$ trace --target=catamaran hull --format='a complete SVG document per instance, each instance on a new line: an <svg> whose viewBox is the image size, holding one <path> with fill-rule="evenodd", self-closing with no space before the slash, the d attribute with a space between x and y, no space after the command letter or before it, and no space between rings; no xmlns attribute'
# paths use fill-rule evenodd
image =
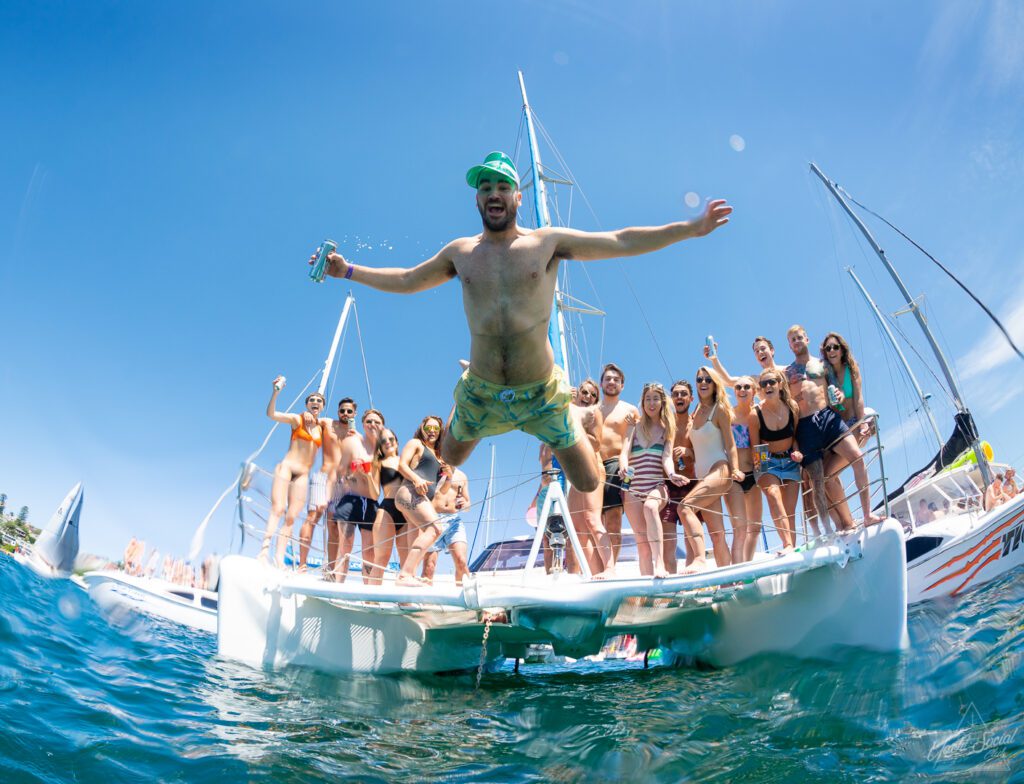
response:
<svg viewBox="0 0 1024 784"><path fill-rule="evenodd" d="M102 610L115 615L126 612L137 613L159 618L212 634L217 632L217 595L211 592L194 589L185 589L162 581L134 577L117 572L88 572L81 576L89 595ZM175 589L190 596L186 597L174 594ZM203 606L204 599L211 606Z"/></svg>
<svg viewBox="0 0 1024 784"><path fill-rule="evenodd" d="M607 638L624 633L636 634L646 647L662 646L676 655L724 666L767 652L823 658L848 645L889 652L906 647L906 568L902 527L892 520L829 547L685 578L568 582L565 576L547 576L468 582L466 588L403 589L327 584L292 577L237 555L222 560L218 650L224 657L267 668L298 665L336 673L434 672L475 669L479 664L508 656L524 656L529 643L551 643L556 654L577 657L597 653ZM485 631L489 640L485 651L482 647Z"/></svg>
<svg viewBox="0 0 1024 784"><path fill-rule="evenodd" d="M913 560L908 566L908 600L912 604L945 597L955 597L1000 577L1024 564L1024 494L988 513L972 528L968 528L970 521L968 515L963 517L964 531L962 535L950 538L939 547ZM928 525L917 528L917 535L928 535Z"/></svg>

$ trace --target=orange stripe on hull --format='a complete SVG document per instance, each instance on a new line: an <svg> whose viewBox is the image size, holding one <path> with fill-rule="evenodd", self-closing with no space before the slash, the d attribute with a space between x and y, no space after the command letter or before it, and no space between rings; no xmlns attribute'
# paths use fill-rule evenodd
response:
<svg viewBox="0 0 1024 784"><path fill-rule="evenodd" d="M1024 512L1017 513L1017 515L1001 524L996 528L991 531L977 544L968 550L954 557L931 571L928 576L930 576L960 560L969 556L980 548L986 548L991 543L991 539L996 536L1006 528L1012 525L1024 516Z"/></svg>
<svg viewBox="0 0 1024 784"><path fill-rule="evenodd" d="M995 559L1000 556L1001 539L996 539L990 543L980 554L959 569L949 574L926 588L925 590L929 591L947 581L965 573L973 568L976 563L987 555L995 546L996 550Z"/></svg>
<svg viewBox="0 0 1024 784"><path fill-rule="evenodd" d="M952 591L951 596L957 596L967 585L985 566L994 561L999 559L1001 553L997 551L996 553L986 560L960 585Z"/></svg>

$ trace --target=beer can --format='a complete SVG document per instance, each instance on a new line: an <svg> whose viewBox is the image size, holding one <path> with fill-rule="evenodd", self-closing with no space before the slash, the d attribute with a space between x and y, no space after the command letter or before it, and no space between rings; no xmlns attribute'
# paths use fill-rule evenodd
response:
<svg viewBox="0 0 1024 784"><path fill-rule="evenodd" d="M767 461L769 453L769 449L767 444L760 444L754 447L752 455L754 471L759 473L762 469L762 464Z"/></svg>
<svg viewBox="0 0 1024 784"><path fill-rule="evenodd" d="M286 381L286 376L281 376L279 380L275 382L273 386L275 390L280 391L284 388Z"/></svg>
<svg viewBox="0 0 1024 784"><path fill-rule="evenodd" d="M712 357L716 356L715 346L715 342L713 336L709 334L706 338L706 346L708 350L708 356Z"/></svg>
<svg viewBox="0 0 1024 784"><path fill-rule="evenodd" d="M839 403L838 390L835 386L830 384L827 388L827 393L829 404L836 407Z"/></svg>
<svg viewBox="0 0 1024 784"><path fill-rule="evenodd" d="M323 241L316 251L316 259L309 274L311 280L318 283L323 282L326 272L328 262L326 257L331 253L337 250L337 244L332 240L328 239Z"/></svg>
<svg viewBox="0 0 1024 784"><path fill-rule="evenodd" d="M621 486L623 490L628 490L635 475L635 469L632 467L628 467L625 472L626 475L622 481L622 485Z"/></svg>

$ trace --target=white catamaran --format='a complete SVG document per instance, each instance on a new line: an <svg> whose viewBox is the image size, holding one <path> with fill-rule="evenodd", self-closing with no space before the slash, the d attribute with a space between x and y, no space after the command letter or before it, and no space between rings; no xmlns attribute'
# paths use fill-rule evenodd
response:
<svg viewBox="0 0 1024 784"><path fill-rule="evenodd" d="M475 573L464 579L462 586L440 576L432 587L400 587L388 576L382 586L332 582L273 569L244 556L229 556L222 561L217 642L219 655L260 667L300 665L338 673L434 672L472 669L506 657L522 658L531 644L550 644L557 654L576 657L597 653L608 638L624 634L636 635L640 651L660 646L674 656L725 666L767 652L826 658L845 645L890 652L906 646L907 582L903 527L894 519L805 550L690 575L658 579L630 575L624 568L617 579L592 581L560 484L554 481L543 504L529 554L521 569ZM583 574L547 573L537 562L549 515L560 513ZM532 113L520 73L538 225L550 225ZM557 361L564 367L567 361L559 293L556 289L550 336Z"/></svg>

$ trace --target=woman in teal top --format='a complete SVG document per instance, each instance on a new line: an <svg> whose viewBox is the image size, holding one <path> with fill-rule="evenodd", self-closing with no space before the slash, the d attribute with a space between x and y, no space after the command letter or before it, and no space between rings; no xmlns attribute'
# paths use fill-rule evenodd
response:
<svg viewBox="0 0 1024 784"><path fill-rule="evenodd" d="M845 339L837 333L829 332L821 343L821 358L826 367L829 384L840 390L839 402L832 407L852 430L853 423L864 419L864 405L860 372L859 367ZM863 423L853 433L862 446L870 434L869 423Z"/></svg>

